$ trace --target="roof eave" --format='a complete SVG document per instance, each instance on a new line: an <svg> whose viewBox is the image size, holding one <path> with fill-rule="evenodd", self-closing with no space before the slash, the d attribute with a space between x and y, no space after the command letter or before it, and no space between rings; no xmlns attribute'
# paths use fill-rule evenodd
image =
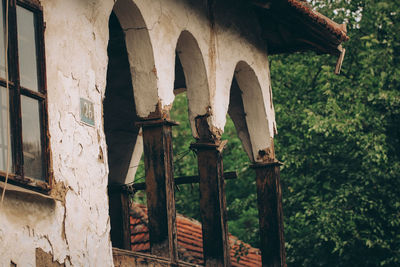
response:
<svg viewBox="0 0 400 267"><path fill-rule="evenodd" d="M263 37L267 40L269 54L291 53L311 50L321 54L331 54L337 56L342 53L341 44L349 39L347 33L345 24L338 24L320 13L313 10L307 3L297 0L277 0L259 1L253 0L253 4L258 5L263 32Z"/></svg>

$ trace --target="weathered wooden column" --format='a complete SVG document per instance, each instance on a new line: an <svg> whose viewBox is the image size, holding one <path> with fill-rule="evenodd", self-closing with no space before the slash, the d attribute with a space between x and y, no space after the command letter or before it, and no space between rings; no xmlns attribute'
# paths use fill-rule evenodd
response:
<svg viewBox="0 0 400 267"><path fill-rule="evenodd" d="M275 267L286 266L286 257L284 237L283 212L282 209L282 195L280 183L280 169L281 163L274 160L266 163L259 163L252 165L256 173L256 178L259 218L260 235L262 258L262 266Z"/></svg>
<svg viewBox="0 0 400 267"><path fill-rule="evenodd" d="M108 189L109 195L109 211L111 227L111 236L112 246L118 248L130 250L130 239L129 216L129 192L123 189L122 185L115 184L111 184Z"/></svg>
<svg viewBox="0 0 400 267"><path fill-rule="evenodd" d="M176 218L174 191L173 164L172 135L172 126L177 125L176 123L166 119L143 120L139 124L142 128L144 151L144 156L146 180L146 191L148 212L149 224L148 222L151 253L160 256L170 258L173 263L177 263L178 258L177 241Z"/></svg>
<svg viewBox="0 0 400 267"><path fill-rule="evenodd" d="M202 127L207 134L199 137L201 138L190 146L197 152L199 176L200 202L200 207L202 223L203 245L203 253L205 266L231 266L230 259L230 249L229 245L226 208L225 187L223 172L222 150L226 142L222 142L218 139L214 138L206 138L212 136L207 133L208 125ZM202 131L199 127L201 123L196 122L200 136Z"/></svg>

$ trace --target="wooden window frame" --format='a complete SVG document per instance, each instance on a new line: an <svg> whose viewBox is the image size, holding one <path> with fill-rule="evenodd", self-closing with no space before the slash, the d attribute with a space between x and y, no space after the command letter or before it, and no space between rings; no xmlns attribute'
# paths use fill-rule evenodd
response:
<svg viewBox="0 0 400 267"><path fill-rule="evenodd" d="M43 10L38 1L34 0L0 0L0 4L3 4L4 13L6 1L8 1L9 6L8 23L8 56L9 90L10 132L12 133L11 144L11 156L13 164L10 168L8 178L9 183L44 193L48 193L53 183L50 168L50 151L48 125L47 98L45 59L45 52L44 33L45 25L43 21ZM40 107L39 112L41 139L43 177L45 181L28 177L24 175L24 158L23 154L21 96L25 96L37 100ZM17 5L34 13L35 17L36 41L36 56L38 87L38 91L33 91L20 85L20 73L18 53L17 16L16 11ZM6 175L6 171L0 170L0 181L5 181ZM6 80L0 77L0 85L6 88Z"/></svg>

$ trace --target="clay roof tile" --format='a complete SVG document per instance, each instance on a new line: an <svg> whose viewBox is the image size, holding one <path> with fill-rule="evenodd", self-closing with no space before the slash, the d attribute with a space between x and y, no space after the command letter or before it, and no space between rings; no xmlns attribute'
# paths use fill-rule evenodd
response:
<svg viewBox="0 0 400 267"><path fill-rule="evenodd" d="M319 24L324 26L327 30L336 35L338 39L342 42L349 40L349 38L347 35L346 25L344 24L338 24L322 14L318 12L313 10L306 2L298 0L287 0L288 4L300 12L309 17L314 21Z"/></svg>
<svg viewBox="0 0 400 267"><path fill-rule="evenodd" d="M177 214L177 228L178 250L180 259L190 263L203 264L203 249L201 223L193 219ZM131 225L131 248L133 251L144 252L148 253L150 250L149 238L147 224L148 220L147 215L147 210L144 205L133 203L131 213L131 224L133 221L136 225ZM260 251L241 241L229 234L231 247L231 256L232 266L261 266L261 260ZM246 249L246 253L240 256L239 262L237 262L237 256L234 251L239 248L240 244ZM140 222L132 220L132 218L138 219Z"/></svg>

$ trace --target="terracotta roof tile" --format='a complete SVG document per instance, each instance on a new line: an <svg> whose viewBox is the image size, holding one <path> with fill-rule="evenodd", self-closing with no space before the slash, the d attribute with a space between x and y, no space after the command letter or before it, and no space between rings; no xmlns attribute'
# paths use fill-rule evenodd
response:
<svg viewBox="0 0 400 267"><path fill-rule="evenodd" d="M250 0L253 4L257 6L256 10L259 18L261 29L261 35L267 44L268 54L291 53L305 51L314 51L320 54L330 54L338 56L344 53L342 43L348 40L350 36L347 36L346 25L337 23L320 13L316 11L304 0Z"/></svg>
<svg viewBox="0 0 400 267"><path fill-rule="evenodd" d="M311 18L314 22L323 26L329 31L337 37L340 42L348 41L349 37L347 35L346 25L345 24L341 24L341 25L336 23L327 17L318 12L313 10L307 3L299 0L287 0L288 4L295 9L305 15Z"/></svg>
<svg viewBox="0 0 400 267"><path fill-rule="evenodd" d="M138 234L135 234L131 235L131 243L135 244L136 243L144 243L149 241L149 237L148 233L142 233Z"/></svg>
<svg viewBox="0 0 400 267"><path fill-rule="evenodd" d="M203 249L201 223L193 219L188 218L181 215L177 214L177 229L178 249L180 259L192 263L199 264L203 264ZM131 249L134 251L149 253L150 249L149 238L147 224L148 220L147 213L147 209L144 205L133 203L130 214L131 230ZM260 251L241 241L229 234L231 249L231 256L232 266L261 266L261 258ZM240 256L240 260L238 263L235 253L240 247L240 243L244 254Z"/></svg>
<svg viewBox="0 0 400 267"><path fill-rule="evenodd" d="M131 245L131 249L134 251L141 252L150 252L150 244L148 243L136 243Z"/></svg>
<svg viewBox="0 0 400 267"><path fill-rule="evenodd" d="M185 247L188 250L197 252L202 253L203 253L203 250L202 245L200 248L200 242L196 244L197 243L193 244L193 243L191 244L188 242L183 238L179 238L178 244Z"/></svg>
<svg viewBox="0 0 400 267"><path fill-rule="evenodd" d="M147 233L148 231L148 229L146 225L141 224L139 225L131 225L131 232L132 234Z"/></svg>

